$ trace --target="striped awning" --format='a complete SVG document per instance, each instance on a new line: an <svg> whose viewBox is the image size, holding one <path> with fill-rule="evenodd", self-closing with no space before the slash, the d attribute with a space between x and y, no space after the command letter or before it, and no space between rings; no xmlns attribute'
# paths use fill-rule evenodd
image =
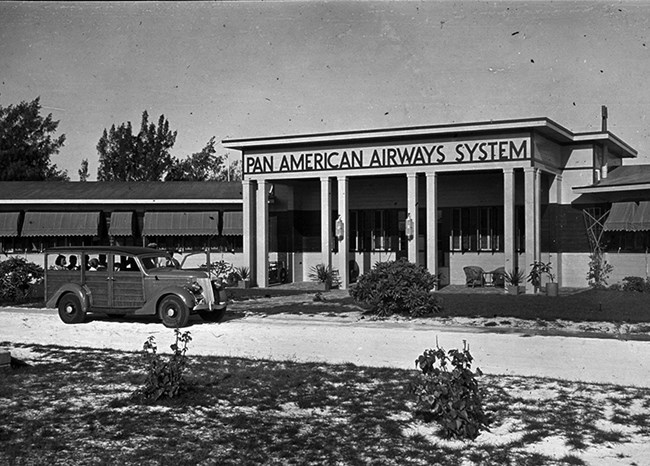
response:
<svg viewBox="0 0 650 466"><path fill-rule="evenodd" d="M0 212L0 237L14 237L18 236L18 224L20 216L20 212Z"/></svg>
<svg viewBox="0 0 650 466"><path fill-rule="evenodd" d="M114 212L110 216L109 236L133 236L133 212Z"/></svg>
<svg viewBox="0 0 650 466"><path fill-rule="evenodd" d="M46 236L96 236L98 232L100 217L100 212L26 212L22 229L21 236L25 237Z"/></svg>
<svg viewBox="0 0 650 466"><path fill-rule="evenodd" d="M604 231L643 231L650 230L650 201L641 201L639 202L621 202L613 203L608 217L603 227Z"/></svg>
<svg viewBox="0 0 650 466"><path fill-rule="evenodd" d="M241 211L227 211L223 213L222 236L228 236L243 235L243 215Z"/></svg>
<svg viewBox="0 0 650 466"><path fill-rule="evenodd" d="M641 201L636 208L632 221L632 226L633 231L645 231L650 230L650 201Z"/></svg>
<svg viewBox="0 0 650 466"><path fill-rule="evenodd" d="M218 235L218 229L219 211L211 211L209 212L145 212L144 219L143 236L185 236L208 235Z"/></svg>
<svg viewBox="0 0 650 466"><path fill-rule="evenodd" d="M613 203L608 216L603 226L603 230L608 231L631 231L631 223L637 205L633 202L616 202L618 203Z"/></svg>

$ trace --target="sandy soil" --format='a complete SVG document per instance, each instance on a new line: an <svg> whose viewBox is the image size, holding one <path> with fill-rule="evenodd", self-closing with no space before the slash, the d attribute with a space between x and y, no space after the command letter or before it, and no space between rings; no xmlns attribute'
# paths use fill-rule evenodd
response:
<svg viewBox="0 0 650 466"><path fill-rule="evenodd" d="M624 328L606 323L583 324L568 322L542 323L509 319L430 319L374 321L362 315L359 308L342 306L336 313L313 312L318 308L311 294L254 300L231 304L227 319L221 323L205 323L193 316L189 329L192 336L189 354L234 356L256 358L339 363L349 362L360 365L414 368L414 360L425 349L439 345L447 349L462 347L464 341L468 342L477 366L485 373L545 377L588 382L650 387L650 334L633 326ZM13 347L13 343L55 344L65 346L107 348L137 352L150 335L155 336L160 351L168 351L173 339L173 331L164 327L155 319L113 319L101 316L92 317L84 324L66 325L61 322L55 310L4 308L0 310L0 342L6 342L15 357L29 360L38 356L27 350ZM589 465L650 464L649 438L636 434L624 442L610 445L592 446L577 455ZM566 439L553 437L528 446L531 451L558 458L577 453L566 446ZM512 436L524 435L514 426L504 425L479 437L476 442L487 444L512 441ZM438 438L430 425L413 423L405 435L422 435L432 443L449 443ZM286 305L303 310L300 314L274 313ZM464 442L452 442L454 447L464 448ZM538 393L521 395L543 396Z"/></svg>

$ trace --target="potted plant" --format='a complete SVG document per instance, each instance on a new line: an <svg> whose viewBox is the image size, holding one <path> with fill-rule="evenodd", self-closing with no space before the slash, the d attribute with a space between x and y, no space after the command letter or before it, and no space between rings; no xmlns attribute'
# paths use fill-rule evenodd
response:
<svg viewBox="0 0 650 466"><path fill-rule="evenodd" d="M330 290L333 282L334 274L331 267L321 263L311 267L309 277L313 281L322 284L324 290L326 291Z"/></svg>
<svg viewBox="0 0 650 466"><path fill-rule="evenodd" d="M512 270L504 273L504 279L506 283L506 289L509 294L518 295L520 291L520 286L525 280L525 272L516 268Z"/></svg>
<svg viewBox="0 0 650 466"><path fill-rule="evenodd" d="M549 281L546 285L546 292L547 296L558 296L559 286L557 282L555 282L555 275L551 272L550 262L548 265L548 270L545 272L548 277Z"/></svg>
<svg viewBox="0 0 650 466"><path fill-rule="evenodd" d="M551 262L545 263L541 261L534 261L531 265L531 270L526 281L531 282L534 287L536 292L541 289L542 283L542 278L545 274L549 279L546 290L548 296L557 296L558 292L558 284L554 282L555 276L552 272Z"/></svg>
<svg viewBox="0 0 650 466"><path fill-rule="evenodd" d="M246 289L250 288L250 269L245 266L240 266L235 268L235 273L238 279L237 283L239 288L243 288Z"/></svg>

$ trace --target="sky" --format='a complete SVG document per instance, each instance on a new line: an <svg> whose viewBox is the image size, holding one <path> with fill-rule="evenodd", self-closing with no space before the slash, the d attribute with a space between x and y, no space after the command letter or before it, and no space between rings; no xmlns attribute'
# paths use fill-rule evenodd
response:
<svg viewBox="0 0 650 466"><path fill-rule="evenodd" d="M81 160L88 159L91 179L95 179L98 165L97 143L104 129L130 121L138 129L144 109L155 123L163 113L178 136L171 154L180 159L201 150L210 139L242 138L537 117L547 117L575 132L598 131L601 124L601 105L609 107L609 130L640 152L634 163L650 163L650 88L650 2L473 2L384 2L362 1L320 2L0 2L0 105L7 106L40 97L44 115L50 113L59 123L57 134L66 134L66 144L51 161L77 181ZM218 154L229 152L218 143ZM239 158L236 150L228 158Z"/></svg>

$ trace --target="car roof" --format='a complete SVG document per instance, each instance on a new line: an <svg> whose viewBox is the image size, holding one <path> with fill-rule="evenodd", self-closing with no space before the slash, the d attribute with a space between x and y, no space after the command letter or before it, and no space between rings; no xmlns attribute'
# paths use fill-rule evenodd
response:
<svg viewBox="0 0 650 466"><path fill-rule="evenodd" d="M56 253L85 252L97 254L98 253L111 253L135 255L167 253L167 251L159 249L133 246L71 246L69 247L54 247L46 249L45 253L55 254Z"/></svg>

